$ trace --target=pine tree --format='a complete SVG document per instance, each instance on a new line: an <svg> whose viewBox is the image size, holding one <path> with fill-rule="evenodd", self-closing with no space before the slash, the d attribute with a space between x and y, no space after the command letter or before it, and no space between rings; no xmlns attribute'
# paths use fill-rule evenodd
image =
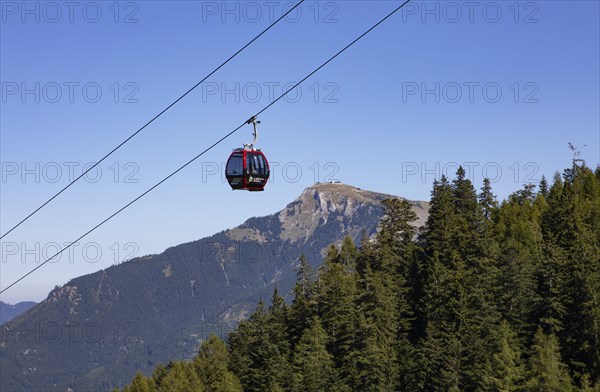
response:
<svg viewBox="0 0 600 392"><path fill-rule="evenodd" d="M568 392L572 390L571 380L566 366L561 360L558 340L554 334L546 335L540 327L536 333L531 355L529 362L529 376L526 386L526 390L533 392Z"/></svg>

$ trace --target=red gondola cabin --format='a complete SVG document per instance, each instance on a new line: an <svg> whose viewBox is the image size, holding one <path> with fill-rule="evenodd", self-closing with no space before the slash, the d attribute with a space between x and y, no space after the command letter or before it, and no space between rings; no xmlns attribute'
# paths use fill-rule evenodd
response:
<svg viewBox="0 0 600 392"><path fill-rule="evenodd" d="M226 166L226 178L233 190L263 191L266 184L269 178L270 172L268 161L263 153L259 149L238 148L233 151L228 160Z"/></svg>

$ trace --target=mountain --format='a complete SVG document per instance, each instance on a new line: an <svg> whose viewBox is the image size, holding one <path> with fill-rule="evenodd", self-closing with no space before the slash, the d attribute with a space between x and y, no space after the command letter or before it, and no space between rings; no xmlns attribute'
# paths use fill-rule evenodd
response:
<svg viewBox="0 0 600 392"><path fill-rule="evenodd" d="M24 301L13 305L0 301L0 324L3 324L9 321L33 307L37 303L30 301Z"/></svg>
<svg viewBox="0 0 600 392"><path fill-rule="evenodd" d="M364 230L369 235L374 234L383 211L380 201L391 196L363 190L346 185L328 183L311 186L281 211L270 216L251 218L239 226L200 240L172 247L160 254L142 257L72 280L63 286L55 288L43 302L1 327L0 364L2 371L0 391L22 391L26 390L63 391L70 387L75 391L104 391L127 384L138 369L148 373L156 365L177 358L190 358L196 352L199 342L213 332L223 336L252 311L260 298L269 299L275 286L283 293L290 293L296 278L295 268L300 254L304 253L315 268L322 262L324 248L333 243L339 243L348 234L358 242ZM429 206L427 202L413 202L420 226L425 221Z"/></svg>

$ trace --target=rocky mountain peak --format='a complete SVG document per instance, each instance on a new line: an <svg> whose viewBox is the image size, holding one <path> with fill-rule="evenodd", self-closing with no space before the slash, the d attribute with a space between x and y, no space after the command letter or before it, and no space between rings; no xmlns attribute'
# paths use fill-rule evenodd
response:
<svg viewBox="0 0 600 392"><path fill-rule="evenodd" d="M321 264L327 247L331 244L339 245L346 235L358 243L363 233L373 236L384 213L381 200L395 196L364 190L342 183L318 183L305 189L301 195L280 211L267 216L251 218L237 227L191 242L172 247L159 254L137 258L92 274L79 277L52 291L46 300L10 322L0 326L0 331L6 338L0 346L0 364L3 373L19 375L18 378L0 378L0 390L22 391L37 390L65 391L69 386L75 390L105 391L121 386L122 380L130 380L138 369L148 374L155 365L175 358L186 359L196 354L199 342L211 332L222 333L250 314L259 299L270 299L275 288L289 300L296 280L296 265L301 254L316 268ZM90 342L78 335L76 340L65 328L59 339L26 339L18 332L22 329L29 331L35 325L49 325L80 326L80 332L90 325L104 334L104 340ZM419 219L415 225L423 224L428 210L428 202L412 202Z"/></svg>
<svg viewBox="0 0 600 392"><path fill-rule="evenodd" d="M318 228L333 222L334 226L339 227L339 233L351 231L358 212L375 216L381 216L381 200L394 196L367 191L348 185L340 183L318 183L305 189L299 197L277 214L281 227L280 239L294 241L311 237Z"/></svg>

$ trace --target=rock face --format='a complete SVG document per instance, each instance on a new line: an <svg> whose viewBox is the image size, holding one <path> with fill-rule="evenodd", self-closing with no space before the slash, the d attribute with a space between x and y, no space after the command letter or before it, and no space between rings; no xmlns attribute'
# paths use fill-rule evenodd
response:
<svg viewBox="0 0 600 392"><path fill-rule="evenodd" d="M372 236L383 213L380 201L391 196L363 190L342 184L317 184L306 189L299 197L276 214L247 220L244 224L203 239L169 248L163 254L146 256L75 279L52 291L43 302L1 327L0 356L1 374L0 391L65 391L69 387L76 391L104 391L123 386L131 380L136 370L150 372L155 365L179 358L189 358L194 355L200 341L213 332L223 336L252 311L260 298L270 299L275 286L288 297L296 278L295 268L300 255L304 253L314 268L321 264L325 247L333 243L339 243L347 234L358 241L363 231ZM419 225L426 219L428 208L427 202L413 202Z"/></svg>

